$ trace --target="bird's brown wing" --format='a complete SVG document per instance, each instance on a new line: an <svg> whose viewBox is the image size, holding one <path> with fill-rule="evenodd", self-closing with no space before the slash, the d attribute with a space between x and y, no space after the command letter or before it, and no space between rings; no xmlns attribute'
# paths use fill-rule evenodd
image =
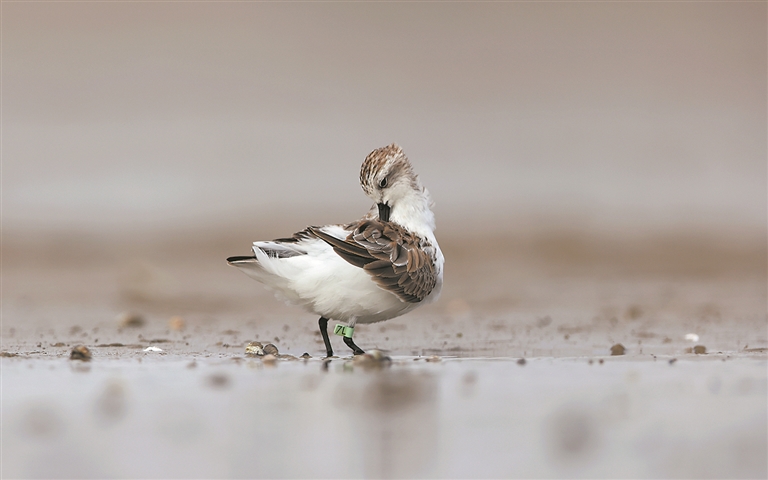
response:
<svg viewBox="0 0 768 480"><path fill-rule="evenodd" d="M347 226L353 231L344 240L324 232L321 227L308 227L311 233L331 245L336 253L352 265L362 268L371 275L373 279L380 287L393 293L403 302L418 303L428 296L437 283L437 273L435 267L434 251L429 243L391 222L382 222L377 219L363 219Z"/></svg>

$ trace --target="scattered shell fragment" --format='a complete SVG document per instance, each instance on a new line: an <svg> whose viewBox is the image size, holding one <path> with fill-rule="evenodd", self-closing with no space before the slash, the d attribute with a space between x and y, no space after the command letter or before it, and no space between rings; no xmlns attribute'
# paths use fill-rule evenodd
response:
<svg viewBox="0 0 768 480"><path fill-rule="evenodd" d="M246 356L263 356L264 354L263 345L259 342L251 342L245 347L245 352Z"/></svg>
<svg viewBox="0 0 768 480"><path fill-rule="evenodd" d="M78 345L73 348L70 354L70 359L73 360L89 361L93 358L90 350L86 346L82 345Z"/></svg>
<svg viewBox="0 0 768 480"><path fill-rule="evenodd" d="M117 321L120 327L133 327L131 328L142 327L146 323L144 318L140 315L135 313L128 312L124 312L117 316Z"/></svg>
<svg viewBox="0 0 768 480"><path fill-rule="evenodd" d="M622 344L618 343L614 345L610 349L612 357L613 356L618 356L623 355L626 353L626 349Z"/></svg>
<svg viewBox="0 0 768 480"><path fill-rule="evenodd" d="M149 346L142 351L147 352L163 352L163 350L161 348L153 346Z"/></svg>
<svg viewBox="0 0 768 480"><path fill-rule="evenodd" d="M689 333L684 336L684 338L685 340L693 342L697 342L699 341L699 337L697 334L693 333Z"/></svg>
<svg viewBox="0 0 768 480"><path fill-rule="evenodd" d="M277 347L273 344L268 344L263 347L263 351L264 355L272 355L277 356L279 353Z"/></svg>

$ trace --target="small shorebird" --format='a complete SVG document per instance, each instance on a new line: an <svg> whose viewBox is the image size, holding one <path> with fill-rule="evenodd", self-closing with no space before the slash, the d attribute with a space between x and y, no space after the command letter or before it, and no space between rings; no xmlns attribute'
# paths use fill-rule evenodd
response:
<svg viewBox="0 0 768 480"><path fill-rule="evenodd" d="M334 333L342 336L355 355L365 353L352 340L356 323L366 324L391 319L437 299L442 288L444 258L434 235L435 223L429 194L422 184L399 145L393 144L375 150L366 157L361 167L360 182L364 192L376 203L364 217L352 223L309 227L288 238L253 242L253 256L229 257L227 261L274 292L277 297L320 316L319 325L328 358L334 354L327 330L328 319L344 322L335 327Z"/></svg>

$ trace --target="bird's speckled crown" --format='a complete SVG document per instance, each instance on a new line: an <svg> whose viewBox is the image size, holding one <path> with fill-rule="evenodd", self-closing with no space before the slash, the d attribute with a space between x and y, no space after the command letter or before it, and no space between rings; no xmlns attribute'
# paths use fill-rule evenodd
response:
<svg viewBox="0 0 768 480"><path fill-rule="evenodd" d="M371 195L374 189L377 185L377 179L383 174L389 176L409 176L415 188L417 184L417 178L408 159L399 145L393 144L373 150L365 159L361 167L360 178L361 185L366 194ZM389 185L394 183L395 178L389 178Z"/></svg>

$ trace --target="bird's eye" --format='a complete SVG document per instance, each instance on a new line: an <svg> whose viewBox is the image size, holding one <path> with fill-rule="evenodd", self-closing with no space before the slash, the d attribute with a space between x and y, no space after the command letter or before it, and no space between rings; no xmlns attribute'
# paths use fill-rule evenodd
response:
<svg viewBox="0 0 768 480"><path fill-rule="evenodd" d="M385 188L387 185L387 178L383 178L379 183L380 188Z"/></svg>

